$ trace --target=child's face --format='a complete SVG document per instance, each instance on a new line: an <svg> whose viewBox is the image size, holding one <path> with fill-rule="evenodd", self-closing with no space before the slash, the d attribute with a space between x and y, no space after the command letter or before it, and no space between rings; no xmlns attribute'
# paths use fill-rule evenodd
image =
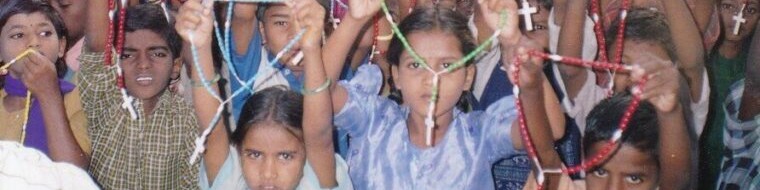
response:
<svg viewBox="0 0 760 190"><path fill-rule="evenodd" d="M404 103L410 107L413 113L419 116L426 116L429 102L432 96L432 91L433 85L432 80L434 75L420 63L418 63L409 55L407 51L403 51L400 57L399 64L392 67L392 71L396 87L401 91ZM452 34L443 32L439 30L421 31L413 32L407 35L410 44L420 57L425 60L430 67L437 72L449 67L462 58L463 54L461 49L459 40ZM438 99L436 106L435 116L440 116L451 111L455 105L464 90L469 90L475 72L473 66L468 66L456 70L450 73L441 74L439 77L439 88Z"/></svg>
<svg viewBox="0 0 760 190"><path fill-rule="evenodd" d="M170 78L174 74L179 72L180 66L179 62L173 61L173 55L166 41L158 34L147 29L143 29L125 33L124 47L121 66L124 73L124 80L126 88L131 95L141 100L154 99L159 97L169 84Z"/></svg>
<svg viewBox="0 0 760 190"><path fill-rule="evenodd" d="M526 35L529 39L536 41L543 49L548 49L549 41L548 22L549 15L549 11L542 6L535 0L528 0L530 6L537 8L538 12L532 15L533 27L534 30L530 31L526 31L524 23L520 25L521 29ZM520 21L522 22L523 17L520 14Z"/></svg>
<svg viewBox="0 0 760 190"><path fill-rule="evenodd" d="M622 63L627 65L642 64L666 64L671 60L666 49L657 43L631 40L625 40L622 61ZM631 81L629 73L620 73L620 72L615 75L614 82L614 92L622 92L636 84L632 81ZM639 61L648 57L649 56L655 56L657 60L666 60L667 62L659 62ZM616 48L613 47L610 51L610 59L614 61L616 54ZM646 68L659 68L657 67L643 67Z"/></svg>
<svg viewBox="0 0 760 190"><path fill-rule="evenodd" d="M72 40L79 40L84 34L84 22L81 22L86 19L87 12L86 8L87 0L50 0L51 4L55 9L62 17L68 31L68 38Z"/></svg>
<svg viewBox="0 0 760 190"><path fill-rule="evenodd" d="M586 182L588 190L628 189L636 189L647 190L656 189L658 185L659 170L656 158L629 145L622 145L619 149L598 168L589 172L586 177ZM594 156L606 146L606 141L602 141L593 144L589 151L586 155Z"/></svg>
<svg viewBox="0 0 760 190"><path fill-rule="evenodd" d="M6 64L28 48L32 48L46 57L54 64L58 58L63 56L66 45L65 38L59 37L52 22L42 13L37 12L29 14L17 14L10 17L7 22L0 31L0 60ZM12 76L18 77L23 67L23 63L19 61L19 64L14 64L10 66L9 71Z"/></svg>
<svg viewBox="0 0 760 190"><path fill-rule="evenodd" d="M303 143L284 127L279 124L267 123L255 124L247 133L240 147L240 159L246 182L251 189L295 189L303 176L303 169L306 157L305 149Z"/></svg>
<svg viewBox="0 0 760 190"><path fill-rule="evenodd" d="M743 16L746 22L741 25L738 35L734 35L733 31L736 24L736 20L734 20L734 16L737 16L743 4L744 0L721 0L719 7L720 15L723 28L723 32L726 39L724 40L737 42L741 41L749 36L754 30L760 16L757 11L758 11L758 0L749 0L748 3L743 12Z"/></svg>
<svg viewBox="0 0 760 190"><path fill-rule="evenodd" d="M263 37L266 39L265 44L266 47L272 54L276 54L282 50L290 40L295 37L300 29L296 28L293 17L291 17L291 9L284 4L280 3L278 4L270 4L264 15L263 29ZM292 49L280 59L280 63L284 64L288 68L295 72L303 72L303 66L296 66L290 63L290 61L295 54L300 50L300 43L296 43Z"/></svg>

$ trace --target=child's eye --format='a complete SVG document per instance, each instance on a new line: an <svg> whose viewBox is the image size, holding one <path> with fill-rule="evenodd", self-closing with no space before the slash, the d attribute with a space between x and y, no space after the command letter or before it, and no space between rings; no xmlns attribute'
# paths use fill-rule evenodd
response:
<svg viewBox="0 0 760 190"><path fill-rule="evenodd" d="M280 26L287 26L288 23L285 21L275 21L274 24Z"/></svg>
<svg viewBox="0 0 760 190"><path fill-rule="evenodd" d="M733 6L732 5L727 3L723 3L722 5L721 3L721 7L722 9L726 9L730 10Z"/></svg>
<svg viewBox="0 0 760 190"><path fill-rule="evenodd" d="M634 175L630 175L632 176L628 176L624 179L629 183L634 184L639 184L643 182L643 180L640 176Z"/></svg>
<svg viewBox="0 0 760 190"><path fill-rule="evenodd" d="M602 169L597 169L593 171L593 174L598 177L607 177L608 174L606 170Z"/></svg>
<svg viewBox="0 0 760 190"><path fill-rule="evenodd" d="M152 54L154 55L152 56L156 57L163 58L168 56L169 55L163 52L157 52Z"/></svg>
<svg viewBox="0 0 760 190"><path fill-rule="evenodd" d="M294 158L294 155L291 153L281 153L278 155L279 159L284 160L290 160Z"/></svg>
<svg viewBox="0 0 760 190"><path fill-rule="evenodd" d="M43 31L45 32L41 32L39 35L41 36L48 37L53 35L53 32L51 31Z"/></svg>
<svg viewBox="0 0 760 190"><path fill-rule="evenodd" d="M539 24L535 24L534 27L535 30L546 30L547 28L546 26Z"/></svg>
<svg viewBox="0 0 760 190"><path fill-rule="evenodd" d="M261 157L262 156L261 152L255 151L250 152L246 153L246 157L257 159Z"/></svg>
<svg viewBox="0 0 760 190"><path fill-rule="evenodd" d="M755 8L748 8L744 11L748 14L753 14L757 12L757 9Z"/></svg>
<svg viewBox="0 0 760 190"><path fill-rule="evenodd" d="M443 63L442 66L444 69L447 69L451 67L452 66L454 65L451 63Z"/></svg>
<svg viewBox="0 0 760 190"><path fill-rule="evenodd" d="M125 54L127 53L123 54L120 56L120 59L127 59L132 58L132 55L130 54Z"/></svg>
<svg viewBox="0 0 760 190"><path fill-rule="evenodd" d="M19 39L24 37L24 34L22 33L15 33L17 34L13 34L9 37L12 39Z"/></svg>
<svg viewBox="0 0 760 190"><path fill-rule="evenodd" d="M416 69L420 68L421 66L422 65L418 62L414 62L410 64L409 63L409 68Z"/></svg>

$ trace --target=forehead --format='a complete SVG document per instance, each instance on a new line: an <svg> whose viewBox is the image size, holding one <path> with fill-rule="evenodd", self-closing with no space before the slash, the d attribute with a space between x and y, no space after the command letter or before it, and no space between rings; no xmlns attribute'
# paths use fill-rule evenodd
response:
<svg viewBox="0 0 760 190"><path fill-rule="evenodd" d="M671 60L669 56L666 48L661 44L657 42L646 41L634 40L625 40L623 50L624 58L632 58L643 55L653 55L665 60Z"/></svg>
<svg viewBox="0 0 760 190"><path fill-rule="evenodd" d="M168 47L166 40L160 35L150 30L146 29L142 29L131 32L126 32L125 34L124 47L136 48L159 47Z"/></svg>
<svg viewBox="0 0 760 190"><path fill-rule="evenodd" d="M461 48L461 44L455 35L449 32L445 32L438 30L431 30L429 31L416 31L409 34L408 39L410 46L422 57L426 59L436 58L440 58L461 57L463 54ZM405 57L410 57L407 51L402 51L402 60Z"/></svg>
<svg viewBox="0 0 760 190"><path fill-rule="evenodd" d="M300 150L304 146L300 139L293 132L289 131L286 127L279 124L267 123L255 124L248 130L242 143L243 148L250 148L266 152L289 151L293 151Z"/></svg>
<svg viewBox="0 0 760 190"><path fill-rule="evenodd" d="M41 26L52 26L52 22L45 15L40 12L34 12L32 13L24 13L16 14L10 17L7 21L3 27L3 30L9 29L12 27L18 27Z"/></svg>
<svg viewBox="0 0 760 190"><path fill-rule="evenodd" d="M274 16L289 16L291 12L291 8L287 6L283 3L275 3L267 5L267 7L264 14L266 18L270 18Z"/></svg>
<svg viewBox="0 0 760 190"><path fill-rule="evenodd" d="M622 144L617 151L611 152L613 153L601 167L611 172L620 173L629 173L656 174L658 171L658 162L654 155L649 154L627 144ZM607 141L602 141L593 144L587 157L594 156L607 145Z"/></svg>

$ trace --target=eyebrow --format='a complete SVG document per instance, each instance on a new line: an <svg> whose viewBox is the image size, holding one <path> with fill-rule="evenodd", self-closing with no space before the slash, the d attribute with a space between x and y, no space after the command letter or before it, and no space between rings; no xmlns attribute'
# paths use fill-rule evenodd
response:
<svg viewBox="0 0 760 190"><path fill-rule="evenodd" d="M152 47L148 47L148 51L160 50L169 51L169 48L165 46L150 46ZM138 51L137 49L128 47L124 47L124 51L134 52Z"/></svg>
<svg viewBox="0 0 760 190"><path fill-rule="evenodd" d="M283 18L288 19L291 17L287 14L280 14L276 13L272 15L269 17L276 18Z"/></svg>

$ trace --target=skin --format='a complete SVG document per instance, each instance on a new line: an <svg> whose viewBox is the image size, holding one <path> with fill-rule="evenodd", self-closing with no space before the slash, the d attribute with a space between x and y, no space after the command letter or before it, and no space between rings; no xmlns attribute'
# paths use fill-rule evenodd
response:
<svg viewBox="0 0 760 190"><path fill-rule="evenodd" d="M601 166L591 171L586 178L586 183L589 190L618 189L624 189L633 190L638 189L647 190L656 189L658 182L658 167L657 158L650 155L637 149L631 145L624 144ZM596 155L608 143L604 142L598 142L593 144L588 155Z"/></svg>
<svg viewBox="0 0 760 190"><path fill-rule="evenodd" d="M122 67L124 74L125 85L130 95L142 100L144 103L143 107L146 111L147 115L151 115L160 97L166 89L172 76L178 74L181 68L181 64L172 59L172 54L166 42L156 33L146 29L131 32L127 32L125 36L124 52L121 56L122 60Z"/></svg>
<svg viewBox="0 0 760 190"><path fill-rule="evenodd" d="M743 94L739 112L739 120L748 121L755 118L760 112L760 76L760 52L760 30L756 29L752 40L745 72L746 79L745 80L745 89Z"/></svg>
<svg viewBox="0 0 760 190"><path fill-rule="evenodd" d="M255 124L249 130L239 149L241 166L244 174L245 180L249 187L256 189L295 189L303 174L303 169L306 159L306 151L304 145L298 137L280 124L268 122L267 123Z"/></svg>
<svg viewBox="0 0 760 190"><path fill-rule="evenodd" d="M300 29L301 28L294 27L294 16L291 14L292 10L284 4L272 4L266 11L263 20L260 24L261 32L262 36L265 40L265 48L273 54L276 54L282 50L290 40L294 38ZM297 75L303 74L303 65L296 66L290 63L291 58L300 50L300 43L297 43L293 48L280 59L280 63L283 64Z"/></svg>
<svg viewBox="0 0 760 190"><path fill-rule="evenodd" d="M738 36L733 34L733 29L736 23L736 21L732 18L737 15L744 1L742 0L722 0L718 6L723 30L724 39L718 48L718 50L722 56L729 58L734 58L739 55L745 43L746 39L751 35L757 24L758 19L760 18L760 14L758 14L758 1L754 0L750 1L744 11L743 15L746 20L746 22L741 25Z"/></svg>
<svg viewBox="0 0 760 190"><path fill-rule="evenodd" d="M63 102L63 97L59 90L57 74L54 61L63 56L66 45L66 37L58 36L52 23L44 14L38 12L29 14L18 14L11 16L0 31L0 53L0 60L11 60L30 47L36 51L21 59L9 67L10 76L21 80L39 103L47 133L49 155L52 160L67 162L83 168L87 168L88 158L76 141L69 125ZM6 96L2 101L7 112L14 112L24 108L25 97L18 97Z"/></svg>
<svg viewBox="0 0 760 190"><path fill-rule="evenodd" d="M300 180L305 159L309 161L318 177L321 187L330 188L337 186L335 175L335 160L332 142L332 115L331 108L322 104L330 105L330 94L325 91L304 98L304 110L303 121L308 121L308 125L303 126L303 140L280 124L269 122L264 122L249 131L240 148L243 161L244 174L250 188L275 187L285 189L295 188ZM304 86L308 89L314 89L322 84L325 80L324 68L322 67L321 48L321 34L323 30L324 9L314 1L296 1L287 4L293 17L292 27L308 29L300 42L304 55L304 63L307 69ZM211 40L213 21L209 4L201 5L200 0L190 0L181 6L175 27L185 41L185 46L189 47L189 32L195 34L193 39L198 48L200 65L204 71L212 71L214 68L211 56ZM209 180L214 180L228 153L230 142L224 124L219 122L208 138L206 154L204 158ZM201 131L206 129L213 117L219 104L204 88L193 88L194 104ZM213 72L198 73L193 71L191 78L196 81L202 78L210 78L214 76ZM214 83L211 88L218 93L218 87ZM258 159L252 159L247 155L259 155ZM185 56L184 60L192 60L191 56ZM250 154L258 151L262 154Z"/></svg>
<svg viewBox="0 0 760 190"><path fill-rule="evenodd" d="M427 114L429 101L432 95L432 85L433 74L421 64L417 63L406 51L401 54L399 66L394 64L391 68L396 84L396 88L400 90L402 94L406 94L403 98L404 104L409 106L412 111L410 118L407 122L409 126L412 142L419 147L425 147L425 130L424 119ZM462 58L463 54L459 47L459 40L453 35L437 30L422 32L407 34L410 45L414 48L421 57L425 58L426 62L436 72L452 66L454 62ZM462 91L469 89L474 77L474 66L471 65L440 76L438 100L434 115L439 125L436 129L434 137L436 143L441 140L453 118L453 109Z"/></svg>
<svg viewBox="0 0 760 190"><path fill-rule="evenodd" d="M69 39L68 43L69 48L74 45L79 40L84 36L85 22L81 22L86 19L87 13L87 0L50 0L51 4L55 9L60 14L63 19L65 24L68 31L67 39Z"/></svg>
<svg viewBox="0 0 760 190"><path fill-rule="evenodd" d="M545 49L549 48L549 42L548 22L549 14L550 10L546 9L542 6L540 6L536 0L528 0L530 6L537 8L538 12L531 15L533 22L534 31L527 31L524 29L524 25L521 24L521 28L527 37L532 40L537 42L539 46Z"/></svg>

